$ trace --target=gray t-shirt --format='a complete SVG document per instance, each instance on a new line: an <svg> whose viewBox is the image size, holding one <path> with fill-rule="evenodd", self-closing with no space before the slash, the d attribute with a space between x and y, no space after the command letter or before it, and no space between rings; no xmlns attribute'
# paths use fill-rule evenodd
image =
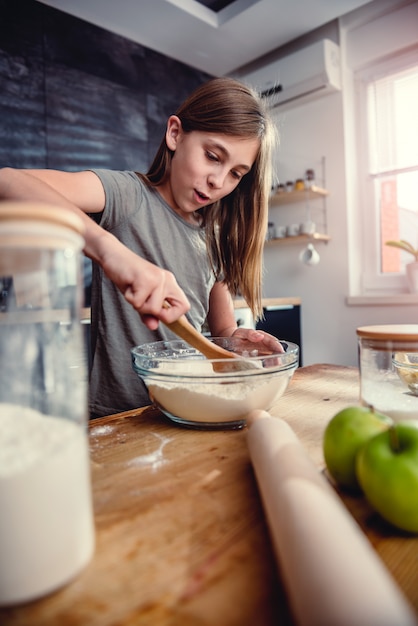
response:
<svg viewBox="0 0 418 626"><path fill-rule="evenodd" d="M134 172L125 171L93 170L103 183L106 199L105 208L100 217L99 224L140 256L160 267L171 271L190 302L189 320L200 331L207 315L209 295L215 281L208 259L203 228L187 223L175 213L156 190L146 186ZM91 326L92 342L92 365L90 375L90 413L95 416L106 415L150 404L150 399L142 382L132 370L130 349L136 345L175 337L162 323L154 333L142 323L140 316L126 301L115 285L106 277L100 266L93 264L92 291L92 322Z"/></svg>

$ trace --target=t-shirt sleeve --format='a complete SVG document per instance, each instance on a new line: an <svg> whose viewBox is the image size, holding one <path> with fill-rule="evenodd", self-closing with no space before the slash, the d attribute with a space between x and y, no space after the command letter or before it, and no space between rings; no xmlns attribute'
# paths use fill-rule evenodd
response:
<svg viewBox="0 0 418 626"><path fill-rule="evenodd" d="M132 211L136 208L140 206L143 196L143 188L139 178L134 172L126 171L118 171L94 169L93 171L99 178L102 182L105 194L105 206L104 210L100 215L98 222L102 227L111 232L114 228L123 221L129 218Z"/></svg>

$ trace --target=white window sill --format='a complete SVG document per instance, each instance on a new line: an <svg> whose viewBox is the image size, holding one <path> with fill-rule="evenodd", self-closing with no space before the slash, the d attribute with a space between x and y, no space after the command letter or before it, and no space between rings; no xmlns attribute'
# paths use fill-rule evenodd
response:
<svg viewBox="0 0 418 626"><path fill-rule="evenodd" d="M418 293L408 293L406 294L362 296L348 296L346 299L347 306L388 306L407 305L418 306Z"/></svg>

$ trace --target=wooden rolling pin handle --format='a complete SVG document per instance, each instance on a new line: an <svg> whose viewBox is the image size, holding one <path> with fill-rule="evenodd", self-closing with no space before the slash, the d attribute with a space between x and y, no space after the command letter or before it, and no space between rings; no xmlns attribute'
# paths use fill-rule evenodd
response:
<svg viewBox="0 0 418 626"><path fill-rule="evenodd" d="M310 459L293 431L286 422L263 411L254 411L247 416L247 441L280 569L297 625L305 626L417 626L417 619L411 607L362 531Z"/></svg>

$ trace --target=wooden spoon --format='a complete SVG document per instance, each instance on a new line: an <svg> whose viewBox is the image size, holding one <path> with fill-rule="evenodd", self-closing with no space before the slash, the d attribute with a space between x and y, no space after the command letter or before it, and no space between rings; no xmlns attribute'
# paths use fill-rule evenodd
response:
<svg viewBox="0 0 418 626"><path fill-rule="evenodd" d="M173 322L165 324L170 330L199 351L208 359L228 359L228 362L217 361L212 363L213 370L216 372L222 372L239 371L253 369L258 369L257 364L244 359L238 355L227 350L210 341L192 326L184 315ZM164 308L169 308L169 304L164 303ZM231 363L232 358L235 362Z"/></svg>

